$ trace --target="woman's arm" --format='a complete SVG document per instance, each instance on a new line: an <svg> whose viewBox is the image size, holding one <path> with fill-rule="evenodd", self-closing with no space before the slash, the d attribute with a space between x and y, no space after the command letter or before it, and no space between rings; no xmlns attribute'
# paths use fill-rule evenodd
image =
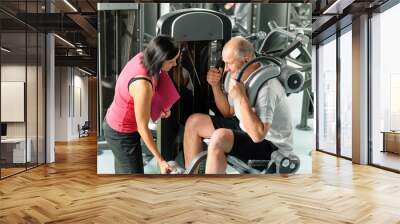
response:
<svg viewBox="0 0 400 224"><path fill-rule="evenodd" d="M150 117L151 101L153 93L151 84L145 80L137 80L129 85L129 94L133 97L134 101L134 107L135 116L139 134L148 148L154 156L158 162L162 173L169 172L167 171L171 169L166 164L157 148L150 130L149 131L148 125Z"/></svg>

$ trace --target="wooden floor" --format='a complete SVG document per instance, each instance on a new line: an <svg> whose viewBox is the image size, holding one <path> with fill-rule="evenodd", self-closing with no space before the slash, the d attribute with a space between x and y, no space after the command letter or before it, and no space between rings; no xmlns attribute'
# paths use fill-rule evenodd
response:
<svg viewBox="0 0 400 224"><path fill-rule="evenodd" d="M1 176L2 178L5 177L21 172L26 170L26 168L24 167L22 168L1 168Z"/></svg>
<svg viewBox="0 0 400 224"><path fill-rule="evenodd" d="M391 168L391 169L400 170L400 154L393 153L391 152L387 152L375 151L373 155L373 163L379 165Z"/></svg>
<svg viewBox="0 0 400 224"><path fill-rule="evenodd" d="M1 168L1 178L4 178L27 170L28 169L32 169L36 167L38 165L36 164L27 164L27 166L26 168L24 164L22 165L18 165L18 167L11 167Z"/></svg>
<svg viewBox="0 0 400 224"><path fill-rule="evenodd" d="M400 223L400 175L372 167L353 165L348 161L321 153L314 152L313 175L297 175L289 177L271 176L185 177L165 177L153 176L149 177L125 176L97 176L96 171L96 138L85 138L80 141L57 145L55 164L40 167L0 181L0 223L173 223L382 223Z"/></svg>

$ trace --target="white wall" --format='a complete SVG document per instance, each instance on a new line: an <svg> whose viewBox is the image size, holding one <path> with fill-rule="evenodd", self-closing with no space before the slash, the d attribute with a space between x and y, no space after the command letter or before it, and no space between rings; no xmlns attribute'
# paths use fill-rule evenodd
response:
<svg viewBox="0 0 400 224"><path fill-rule="evenodd" d="M25 82L25 77L26 69L25 65L11 64L7 64L9 65L2 65L1 68L1 81L11 81ZM25 136L25 123L23 122L7 122L7 137L24 138ZM3 110L7 110L7 108L0 108Z"/></svg>
<svg viewBox="0 0 400 224"><path fill-rule="evenodd" d="M25 65L11 64L7 64L9 65L2 65L1 68L1 80L4 81L18 81L25 82L26 69ZM7 136L10 137L25 137L25 123L23 122L7 122ZM2 110L6 110L8 108L1 108Z"/></svg>
<svg viewBox="0 0 400 224"><path fill-rule="evenodd" d="M20 82L26 82L26 72L27 70L30 75L34 69L36 74L36 67L17 64L6 64L1 66L1 81ZM25 137L25 130L26 122L7 122L7 137ZM36 89L31 94L28 90L27 97L28 105L32 101L32 97L36 98ZM32 114L28 113L27 116L29 122L34 120L36 124L36 113ZM7 110L7 108L2 108L2 110ZM32 127L32 125L28 125L28 128ZM36 103L34 104L35 108L36 108ZM28 132L28 138L29 136L29 130ZM36 83L33 84L36 85ZM34 117L31 116L34 115ZM35 128L36 131L36 125Z"/></svg>
<svg viewBox="0 0 400 224"><path fill-rule="evenodd" d="M56 78L55 105L55 141L67 141L79 138L78 128L78 124L83 125L88 119L88 78L83 76L84 74L75 68L69 67L56 67Z"/></svg>
<svg viewBox="0 0 400 224"><path fill-rule="evenodd" d="M68 127L67 123L69 115L68 112L68 105L69 95L68 97L69 92L68 88L69 84L68 67L56 67L55 70L55 141L67 141L68 137Z"/></svg>
<svg viewBox="0 0 400 224"><path fill-rule="evenodd" d="M72 114L71 114L73 118L71 121L71 126L72 128L70 134L72 138L74 138L78 137L78 127L77 129L78 124L82 126L86 120L87 122L88 120L88 77L83 77L84 74L80 72L81 71L75 69L74 72L74 83L73 81L74 90L73 92L74 96L72 96L74 100L74 102L70 105L74 105L72 109Z"/></svg>
<svg viewBox="0 0 400 224"><path fill-rule="evenodd" d="M29 140L29 148L31 149L32 161L35 162L37 157L40 163L44 163L45 144L44 137L45 132L44 127L45 123L44 116L44 99L45 99L43 86L44 86L43 80L44 76L41 66L36 67L36 66L15 63L11 64L3 64L1 67L1 75L2 82L24 82L26 85L26 107L24 101L22 107L19 112L25 114L26 111L26 120L21 122L7 122L7 138L25 138L25 134ZM2 112L13 113L12 108L8 107L1 107ZM2 98L6 97L9 93L3 92L6 89L2 89Z"/></svg>

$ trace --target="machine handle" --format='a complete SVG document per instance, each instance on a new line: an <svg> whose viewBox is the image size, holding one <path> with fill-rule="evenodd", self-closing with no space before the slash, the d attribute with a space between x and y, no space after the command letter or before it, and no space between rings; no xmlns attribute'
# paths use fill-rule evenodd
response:
<svg viewBox="0 0 400 224"><path fill-rule="evenodd" d="M262 57L258 57L252 60L247 63L239 70L237 78L235 80L239 82L243 75L245 70L252 64L256 62L263 61L270 61L274 63L280 67L281 67L282 64L280 60L274 57L270 56L260 56Z"/></svg>

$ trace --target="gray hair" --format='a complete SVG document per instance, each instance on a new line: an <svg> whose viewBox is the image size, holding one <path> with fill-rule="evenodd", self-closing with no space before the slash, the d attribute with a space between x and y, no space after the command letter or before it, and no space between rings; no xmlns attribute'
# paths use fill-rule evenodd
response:
<svg viewBox="0 0 400 224"><path fill-rule="evenodd" d="M252 57L254 57L255 56L254 49L253 45L247 40L246 39L242 37L237 37L241 39L238 42L236 49L236 56L239 58L243 58L250 55Z"/></svg>

